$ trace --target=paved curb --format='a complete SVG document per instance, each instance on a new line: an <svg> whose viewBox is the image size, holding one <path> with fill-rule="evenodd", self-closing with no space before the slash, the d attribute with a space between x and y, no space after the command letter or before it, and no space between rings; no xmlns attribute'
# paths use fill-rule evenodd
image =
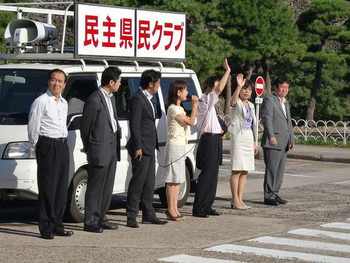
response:
<svg viewBox="0 0 350 263"><path fill-rule="evenodd" d="M288 153L288 158L293 159L297 159L308 160L317 161L328 162L343 163L350 164L350 158L329 157L328 157L321 154L313 154L297 153L293 152L295 153ZM263 154L261 149L260 149L258 154L255 158L260 160L263 159ZM224 149L223 152L225 154L230 154L230 152L228 149Z"/></svg>

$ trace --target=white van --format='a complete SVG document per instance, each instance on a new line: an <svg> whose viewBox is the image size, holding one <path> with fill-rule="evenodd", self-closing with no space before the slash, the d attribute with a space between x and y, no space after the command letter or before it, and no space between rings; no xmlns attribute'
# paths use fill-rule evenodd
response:
<svg viewBox="0 0 350 263"><path fill-rule="evenodd" d="M9 63L0 66L0 197L36 198L38 191L37 185L35 151L29 144L27 134L28 113L33 100L47 90L48 71L58 67L67 73L68 79L63 95L68 103L68 116L67 123L69 132L68 138L70 153L69 191L67 211L75 222L82 221L84 210L84 198L87 180L87 164L86 155L82 151L82 142L80 137L79 124L85 100L99 85L102 72L107 65L95 62L68 59L66 53L64 61L60 54L48 54L46 60L39 61L37 56L32 53L32 57L19 55ZM130 158L125 147L129 137L128 112L128 99L138 91L141 73L148 68L162 71L161 88L155 98L157 116L156 123L160 147L160 151L156 155L156 179L155 188L162 202L166 202L164 187L165 183L164 172L165 147L167 132L166 102L170 83L175 80L186 80L191 95L201 95L201 89L194 71L181 67L168 67L161 64L141 66L137 63L114 63L122 70L122 82L120 90L115 94L119 123L122 129L121 152L121 161L117 163L116 177L113 194L127 193L128 184L132 175ZM181 185L180 200L179 204L184 206L190 190L191 181L195 180L195 161L194 150L197 140L197 133L193 128L189 137L188 153L186 160L186 182ZM183 105L187 112L191 112L191 103L186 101ZM24 58L37 61L29 63ZM2 59L11 57L7 55Z"/></svg>

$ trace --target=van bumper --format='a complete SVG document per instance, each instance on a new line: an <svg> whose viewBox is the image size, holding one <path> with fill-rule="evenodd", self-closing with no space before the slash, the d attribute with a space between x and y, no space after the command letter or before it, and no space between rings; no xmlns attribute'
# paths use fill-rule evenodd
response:
<svg viewBox="0 0 350 263"><path fill-rule="evenodd" d="M8 195L22 195L21 192L25 193L25 196L38 195L36 172L37 174L37 165L35 159L17 160L8 160L0 159L0 190L3 195L6 195L8 192Z"/></svg>

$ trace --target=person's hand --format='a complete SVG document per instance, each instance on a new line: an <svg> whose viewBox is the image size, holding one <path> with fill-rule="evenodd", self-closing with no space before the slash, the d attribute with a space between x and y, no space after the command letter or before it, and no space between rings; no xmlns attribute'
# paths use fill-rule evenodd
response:
<svg viewBox="0 0 350 263"><path fill-rule="evenodd" d="M225 58L224 63L224 67L226 71L231 72L231 69L228 63L227 58Z"/></svg>
<svg viewBox="0 0 350 263"><path fill-rule="evenodd" d="M291 143L288 145L289 150L293 149L294 145L295 144Z"/></svg>
<svg viewBox="0 0 350 263"><path fill-rule="evenodd" d="M273 145L277 145L278 144L277 140L275 136L272 136L269 141L270 144Z"/></svg>
<svg viewBox="0 0 350 263"><path fill-rule="evenodd" d="M243 75L242 73L239 73L236 78L237 82L237 84L241 89L245 84L246 80Z"/></svg>
<svg viewBox="0 0 350 263"><path fill-rule="evenodd" d="M258 146L255 144L254 145L254 154L257 155L259 150Z"/></svg>
<svg viewBox="0 0 350 263"><path fill-rule="evenodd" d="M140 160L142 159L143 153L142 149L138 149L137 151L136 149L135 155L135 159Z"/></svg>
<svg viewBox="0 0 350 263"><path fill-rule="evenodd" d="M191 102L193 107L197 107L198 105L198 101L199 101L198 97L193 95L192 97L191 95Z"/></svg>

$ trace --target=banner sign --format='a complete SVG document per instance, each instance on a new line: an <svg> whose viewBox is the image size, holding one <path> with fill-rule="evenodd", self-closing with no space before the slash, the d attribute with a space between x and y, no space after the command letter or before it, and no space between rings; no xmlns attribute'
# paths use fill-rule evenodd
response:
<svg viewBox="0 0 350 263"><path fill-rule="evenodd" d="M185 60L186 22L186 18L185 14L153 11L138 10L118 7L104 6L99 6L87 4L77 4L75 16L75 57L91 57L95 56L109 58L107 57L138 58L173 59L180 60Z"/></svg>
<svg viewBox="0 0 350 263"><path fill-rule="evenodd" d="M75 53L76 57L85 56L119 57L134 57L135 53L135 10L131 9L109 7L103 6L85 5L79 4L76 6L75 21Z"/></svg>
<svg viewBox="0 0 350 263"><path fill-rule="evenodd" d="M137 40L136 57L159 58L185 59L185 54L186 26L185 28L186 19L184 14L168 13L141 10L137 10Z"/></svg>

